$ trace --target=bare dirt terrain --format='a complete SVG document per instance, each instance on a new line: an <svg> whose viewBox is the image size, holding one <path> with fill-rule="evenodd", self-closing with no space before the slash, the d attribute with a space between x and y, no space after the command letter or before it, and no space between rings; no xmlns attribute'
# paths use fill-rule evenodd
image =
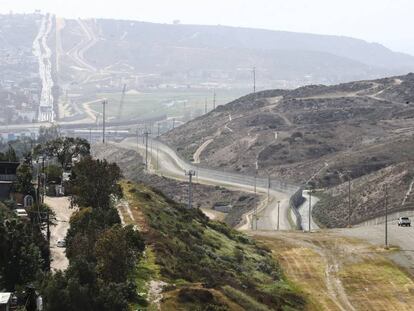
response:
<svg viewBox="0 0 414 311"><path fill-rule="evenodd" d="M266 232L256 233L255 237L274 251L275 256L279 261L287 277L308 295L312 303L308 310L385 310L411 310L414 302L414 282L412 277L387 258L394 250L385 251L381 248L377 248L354 238L344 238L330 232L323 231L316 233L297 233L289 232L275 233Z"/></svg>
<svg viewBox="0 0 414 311"><path fill-rule="evenodd" d="M412 162L414 158L414 73L405 76L369 81L362 81L330 86L317 85L304 87L293 90L272 90L249 95L234 101L165 134L161 138L173 147L184 157L191 159L195 153L200 166L211 167L253 175L257 169L260 176L270 176L299 184L310 182L317 188L330 191L322 191L319 204L315 207L315 215L321 225L329 227L341 227L347 225L347 179L352 178L352 209L351 222L355 224L383 214L383 187L389 187L389 209L394 211L413 208L412 182L414 177ZM207 146L208 139L213 139Z"/></svg>
<svg viewBox="0 0 414 311"><path fill-rule="evenodd" d="M54 212L56 216L56 221L55 219L56 226L51 226L51 240L50 240L52 259L51 266L52 270L65 270L69 263L67 258L65 254L65 248L57 247L57 242L66 238L67 231L69 228L69 221L72 214L75 210L70 208L70 201L68 197L45 197L45 202Z"/></svg>

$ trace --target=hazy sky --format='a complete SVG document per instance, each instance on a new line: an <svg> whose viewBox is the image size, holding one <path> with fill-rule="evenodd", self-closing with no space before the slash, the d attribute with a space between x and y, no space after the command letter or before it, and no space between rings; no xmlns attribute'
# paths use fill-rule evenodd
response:
<svg viewBox="0 0 414 311"><path fill-rule="evenodd" d="M344 35L381 43L394 50L406 52L414 55L414 0L204 0L100 0L0 0L0 12L6 13L11 10L15 12L32 12L36 9L54 13L63 17L103 17L169 23L178 18L183 23L240 26L278 30L285 30L325 34Z"/></svg>

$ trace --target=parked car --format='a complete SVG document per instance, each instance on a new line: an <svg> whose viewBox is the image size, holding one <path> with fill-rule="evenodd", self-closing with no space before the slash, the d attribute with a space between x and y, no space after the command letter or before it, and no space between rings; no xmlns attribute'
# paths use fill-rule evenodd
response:
<svg viewBox="0 0 414 311"><path fill-rule="evenodd" d="M411 220L407 217L400 217L398 220L398 226L406 226L410 227L411 225Z"/></svg>
<svg viewBox="0 0 414 311"><path fill-rule="evenodd" d="M66 247L66 240L62 239L60 240L58 240L57 243L57 247L64 248Z"/></svg>
<svg viewBox="0 0 414 311"><path fill-rule="evenodd" d="M20 218L24 219L28 219L28 215L25 209L19 208L17 209L14 210L14 211L16 215Z"/></svg>

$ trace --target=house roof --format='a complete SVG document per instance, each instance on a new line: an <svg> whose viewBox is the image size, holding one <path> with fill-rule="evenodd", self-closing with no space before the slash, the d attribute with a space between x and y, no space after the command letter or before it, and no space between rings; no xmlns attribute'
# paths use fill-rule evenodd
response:
<svg viewBox="0 0 414 311"><path fill-rule="evenodd" d="M7 292L3 292L1 293L0 294L0 304L5 304L9 303L9 302L11 298L11 293Z"/></svg>

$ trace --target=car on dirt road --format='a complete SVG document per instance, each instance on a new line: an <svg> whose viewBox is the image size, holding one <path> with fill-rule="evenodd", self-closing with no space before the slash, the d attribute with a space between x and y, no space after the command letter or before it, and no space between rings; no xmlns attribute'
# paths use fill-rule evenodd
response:
<svg viewBox="0 0 414 311"><path fill-rule="evenodd" d="M407 217L399 217L398 222L398 226L406 226L410 227L411 225L411 220Z"/></svg>

